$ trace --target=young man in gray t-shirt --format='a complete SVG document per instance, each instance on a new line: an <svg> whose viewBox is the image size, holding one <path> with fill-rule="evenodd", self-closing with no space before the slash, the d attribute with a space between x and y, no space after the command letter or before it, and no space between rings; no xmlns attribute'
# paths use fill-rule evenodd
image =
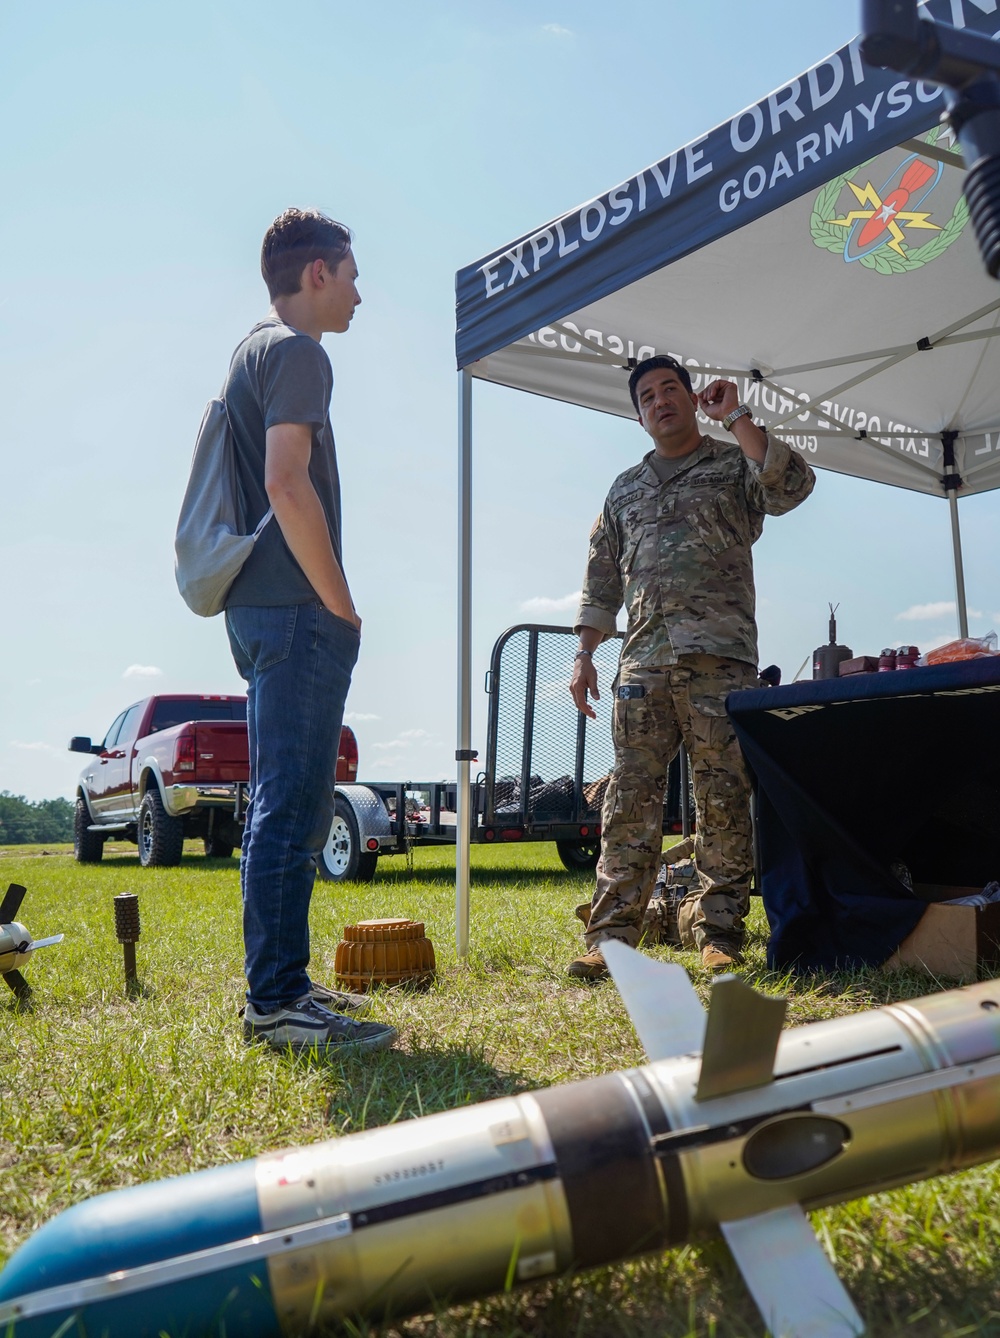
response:
<svg viewBox="0 0 1000 1338"><path fill-rule="evenodd" d="M247 1002L244 1014L244 1037L285 1050L379 1049L394 1043L395 1028L350 1017L366 1005L364 998L326 989L310 980L308 916L318 854L333 820L335 772L344 708L359 648L361 624L343 572L340 486L328 409L334 380L330 361L320 342L323 333L345 333L360 301L349 230L318 212L288 209L272 223L263 241L261 265L272 303L268 316L253 329L235 351L224 393L235 445L238 486L246 533L252 532L271 506L274 513L226 597L226 624L234 659L247 684L251 791L241 857Z"/></svg>

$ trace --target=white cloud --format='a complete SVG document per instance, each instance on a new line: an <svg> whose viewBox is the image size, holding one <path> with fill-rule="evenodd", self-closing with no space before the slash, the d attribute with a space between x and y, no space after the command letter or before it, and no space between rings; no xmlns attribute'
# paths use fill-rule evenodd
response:
<svg viewBox="0 0 1000 1338"><path fill-rule="evenodd" d="M380 718L377 714L352 711L345 713L344 718L345 723L360 723L380 720Z"/></svg>
<svg viewBox="0 0 1000 1338"><path fill-rule="evenodd" d="M954 631L950 632L937 634L926 639L922 639L920 647L922 653L932 650L949 643L957 639L957 633Z"/></svg>
<svg viewBox="0 0 1000 1338"><path fill-rule="evenodd" d="M155 678L163 675L163 670L155 666L136 664L132 664L125 669L122 675L123 679L142 678Z"/></svg>
<svg viewBox="0 0 1000 1338"><path fill-rule="evenodd" d="M955 614L956 610L956 601L938 601L924 604L913 605L908 609L896 615L897 620L920 621L928 621ZM983 614L980 610L969 607L967 611L969 616L973 618L982 618Z"/></svg>
<svg viewBox="0 0 1000 1338"><path fill-rule="evenodd" d="M896 615L897 620L917 621L922 620L931 620L954 613L956 606L954 601L939 601L923 604L917 604Z"/></svg>
<svg viewBox="0 0 1000 1338"><path fill-rule="evenodd" d="M521 611L527 613L552 613L563 612L577 609L583 593L579 590L560 597L535 596L523 601L520 606Z"/></svg>
<svg viewBox="0 0 1000 1338"><path fill-rule="evenodd" d="M536 701L543 702L563 702L569 699L569 683L572 666L572 662L568 662L563 674L556 678L536 683Z"/></svg>
<svg viewBox="0 0 1000 1338"><path fill-rule="evenodd" d="M370 745L373 749L380 750L405 749L410 747L413 743L423 741L431 738L430 732L422 729L414 729L403 732L395 738L386 742L375 742Z"/></svg>
<svg viewBox="0 0 1000 1338"><path fill-rule="evenodd" d="M385 772L390 772L397 767L406 765L406 758L401 754L392 754L379 758L379 766L385 769Z"/></svg>
<svg viewBox="0 0 1000 1338"><path fill-rule="evenodd" d="M8 746L19 750L43 753L61 758L65 756L65 750L41 741L28 741L12 740Z"/></svg>
<svg viewBox="0 0 1000 1338"><path fill-rule="evenodd" d="M573 36L572 30L555 23L550 23L542 26L542 31L551 35L558 37L568 37Z"/></svg>

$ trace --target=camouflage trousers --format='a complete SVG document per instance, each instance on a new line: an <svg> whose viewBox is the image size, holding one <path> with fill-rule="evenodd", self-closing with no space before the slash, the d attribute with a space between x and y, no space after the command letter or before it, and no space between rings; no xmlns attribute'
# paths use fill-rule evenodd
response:
<svg viewBox="0 0 1000 1338"><path fill-rule="evenodd" d="M711 940L738 950L742 946L752 864L750 788L739 747L724 707L728 692L757 686L757 670L742 661L701 654L683 657L675 667L623 670L616 688L613 717L615 764L602 810L602 849L586 938L588 948L613 937L635 946L640 939L643 916L661 863L663 805L668 765L683 741L689 754L696 808L694 855L700 888L682 903L682 934L700 948Z"/></svg>

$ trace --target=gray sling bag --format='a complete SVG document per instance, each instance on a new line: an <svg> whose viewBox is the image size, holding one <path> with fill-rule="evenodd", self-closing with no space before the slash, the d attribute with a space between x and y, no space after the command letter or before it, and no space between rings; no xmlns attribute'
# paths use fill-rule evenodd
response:
<svg viewBox="0 0 1000 1338"><path fill-rule="evenodd" d="M180 594L192 612L208 618L222 611L230 587L249 556L261 532L274 515L270 507L252 534L244 534L240 528L234 441L224 398L220 397L208 402L196 441L191 470L180 513L175 538L175 574Z"/></svg>

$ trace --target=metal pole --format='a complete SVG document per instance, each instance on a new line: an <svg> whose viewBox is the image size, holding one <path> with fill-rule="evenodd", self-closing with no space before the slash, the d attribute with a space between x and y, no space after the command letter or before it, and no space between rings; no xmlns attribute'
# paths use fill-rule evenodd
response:
<svg viewBox="0 0 1000 1338"><path fill-rule="evenodd" d="M956 598L959 626L959 635L963 638L969 637L969 631L959 519L958 500L956 491L950 491L948 496L951 524L955 572Z"/></svg>
<svg viewBox="0 0 1000 1338"><path fill-rule="evenodd" d="M468 370L459 371L458 420L458 623L457 630L458 652L457 676L458 680L456 836L456 947L459 960L464 961L468 957L470 897L471 815L470 763L472 759L471 738L471 481L472 377Z"/></svg>
<svg viewBox="0 0 1000 1338"><path fill-rule="evenodd" d="M519 807L522 823L526 825L529 817L529 801L531 785L531 764L532 760L537 669L538 631L534 630L529 633L528 653L525 688L524 713L522 732L522 756Z"/></svg>
<svg viewBox="0 0 1000 1338"><path fill-rule="evenodd" d="M958 434L954 431L942 432L944 474L942 484L948 498L951 524L956 590L956 601L960 636L966 639L969 635L968 620L959 519L957 491L962 481L955 459L954 444Z"/></svg>
<svg viewBox="0 0 1000 1338"><path fill-rule="evenodd" d="M691 835L689 800L690 781L689 776L689 760L686 747L682 744L680 750L680 778L679 783L681 812L682 836L686 841Z"/></svg>

